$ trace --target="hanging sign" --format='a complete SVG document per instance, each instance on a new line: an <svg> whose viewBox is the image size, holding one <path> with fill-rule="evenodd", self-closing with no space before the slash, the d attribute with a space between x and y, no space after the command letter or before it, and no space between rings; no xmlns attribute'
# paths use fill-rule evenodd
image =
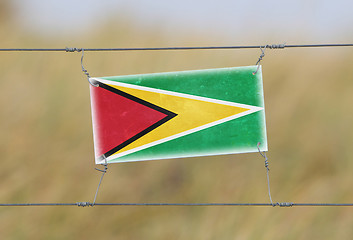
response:
<svg viewBox="0 0 353 240"><path fill-rule="evenodd" d="M90 86L95 154L97 164L104 163L106 159L108 163L201 156L253 152L258 151L256 143L261 142L260 149L267 152L267 147L263 93L261 69L254 75L257 66L244 67L190 71L123 76L95 78L90 79L96 86Z"/></svg>

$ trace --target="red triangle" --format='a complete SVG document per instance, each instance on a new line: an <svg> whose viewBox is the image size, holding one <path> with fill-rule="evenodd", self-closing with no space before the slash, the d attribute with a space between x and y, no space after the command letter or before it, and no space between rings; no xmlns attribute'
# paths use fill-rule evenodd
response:
<svg viewBox="0 0 353 240"><path fill-rule="evenodd" d="M101 85L98 87L91 86L91 98L95 152L96 157L102 156L103 154L107 157L157 127L169 120L176 115L168 111L145 101L106 85Z"/></svg>

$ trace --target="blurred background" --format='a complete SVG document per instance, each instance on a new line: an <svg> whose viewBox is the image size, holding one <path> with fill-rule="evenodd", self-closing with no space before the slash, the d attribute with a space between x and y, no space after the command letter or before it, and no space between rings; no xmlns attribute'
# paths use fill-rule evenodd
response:
<svg viewBox="0 0 353 240"><path fill-rule="evenodd" d="M352 43L353 2L348 0L250 1L206 0L180 1L74 0L0 0L0 48L63 48L148 47L289 44ZM81 71L80 53L50 52L0 52L0 150L2 157L0 168L0 203L92 201L101 174L94 169L93 143L88 82ZM263 63L263 72L268 138L272 197L275 202L321 202L338 203L353 202L352 182L353 102L353 48L332 48L267 50ZM96 207L92 208L64 207L0 207L0 239L274 239L351 239L353 232L352 208L342 207L297 207L293 208L251 207ZM266 176L263 158L257 153L236 155L116 164L110 164L96 202L268 202ZM260 49L248 50L219 50L155 52L86 52L84 64L92 77L254 65L260 54Z"/></svg>

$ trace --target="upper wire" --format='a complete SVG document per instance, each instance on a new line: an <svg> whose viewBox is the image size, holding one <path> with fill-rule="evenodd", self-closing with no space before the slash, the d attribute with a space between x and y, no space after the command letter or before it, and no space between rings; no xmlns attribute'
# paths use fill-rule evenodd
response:
<svg viewBox="0 0 353 240"><path fill-rule="evenodd" d="M167 50L165 51L174 50L206 50L239 49L251 49L266 48L273 49L296 48L306 48L329 47L353 47L353 43L331 43L329 44L297 44L293 45L281 44L259 45L237 46L206 46L184 47L147 47L125 48L0 48L0 51L4 51L8 52L15 51L19 52L24 51L37 52L35 51L42 52L50 51L59 52L79 52L83 50L86 51L160 51Z"/></svg>

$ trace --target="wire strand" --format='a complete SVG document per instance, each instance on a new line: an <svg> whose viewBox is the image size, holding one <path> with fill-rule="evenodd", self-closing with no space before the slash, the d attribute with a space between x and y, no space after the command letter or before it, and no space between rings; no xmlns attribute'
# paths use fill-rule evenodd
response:
<svg viewBox="0 0 353 240"><path fill-rule="evenodd" d="M269 166L269 162L265 152L261 152L260 147L261 143L259 142L258 141L257 146L258 150L260 154L265 160L265 165L267 178L268 194L270 202L274 207L274 204L272 200L271 194L270 183L269 170L270 172Z"/></svg>
<svg viewBox="0 0 353 240"><path fill-rule="evenodd" d="M0 48L0 51L7 52L17 51L18 52L81 52L82 50L86 51L161 51L184 50L210 50L243 49L253 49L264 48L273 49L296 48L306 48L329 47L353 47L353 43L341 43L343 44L336 43L330 44L298 44L292 45L282 44L260 45L236 46L206 46L184 47L151 47L121 48L64 48Z"/></svg>
<svg viewBox="0 0 353 240"><path fill-rule="evenodd" d="M48 206L46 207L53 206L80 206L78 207L95 206L182 206L186 207L191 206L209 207L207 206L231 206L236 207L234 206L244 207L248 206L249 207L253 206L274 207L278 206L279 207L353 207L353 203L294 203L290 202L278 203L270 204L272 203L101 203L79 202L74 203L1 203L0 207L26 207L33 206L31 207Z"/></svg>
<svg viewBox="0 0 353 240"><path fill-rule="evenodd" d="M96 168L94 168L98 171L102 172L102 174L97 188L96 191L92 205L93 206L94 206L96 201L99 190L100 187L104 176L106 174L108 167L107 159L106 158L104 154L103 155L105 161L104 164L101 164L105 167L104 168L103 170Z"/></svg>

